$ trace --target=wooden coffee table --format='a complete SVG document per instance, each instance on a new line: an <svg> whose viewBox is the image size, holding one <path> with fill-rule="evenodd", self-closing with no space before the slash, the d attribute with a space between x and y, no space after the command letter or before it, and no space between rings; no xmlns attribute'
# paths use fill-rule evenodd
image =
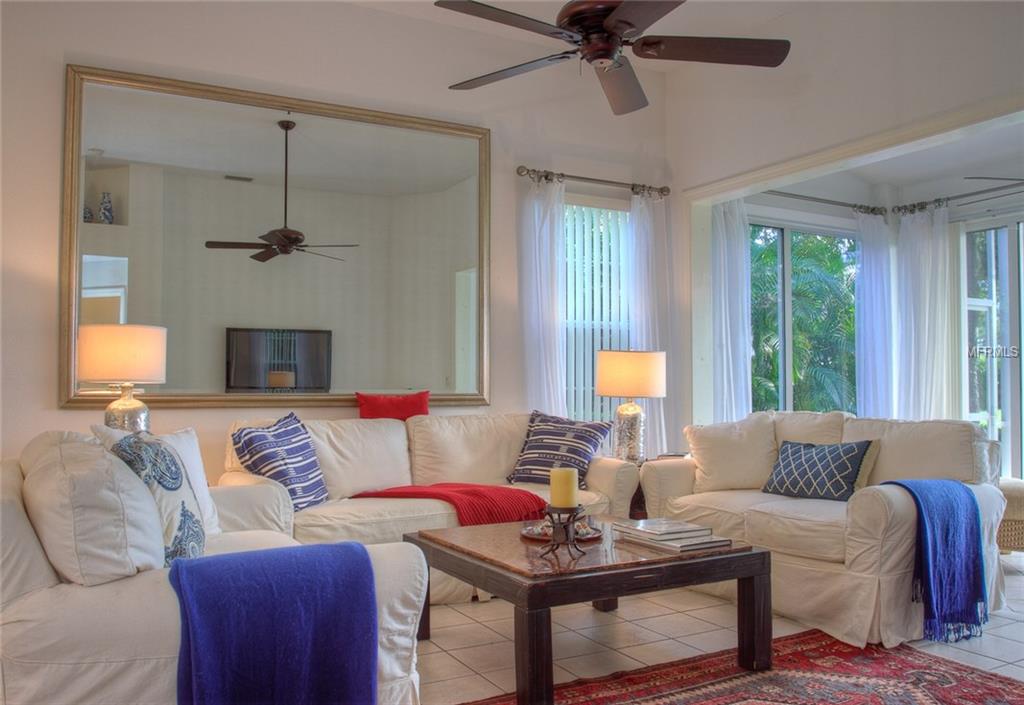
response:
<svg viewBox="0 0 1024 705"><path fill-rule="evenodd" d="M545 705L553 703L553 675L550 609L555 606L591 601L597 610L615 611L618 597L665 589L736 579L738 584L738 665L757 672L771 668L772 619L769 552L747 546L684 554L669 553L627 542L615 541L607 521L594 521L604 531L601 540L582 544L586 554L571 560L564 548L544 558L539 557L545 544L520 537L521 523L497 524L421 531L404 535L404 540L421 548L430 566L513 603L517 700L520 705ZM419 628L419 639L429 639L429 589Z"/></svg>

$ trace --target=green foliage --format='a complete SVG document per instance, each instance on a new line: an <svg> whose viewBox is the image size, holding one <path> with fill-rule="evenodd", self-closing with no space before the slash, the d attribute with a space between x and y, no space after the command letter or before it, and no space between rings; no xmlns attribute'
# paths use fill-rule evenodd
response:
<svg viewBox="0 0 1024 705"><path fill-rule="evenodd" d="M793 406L795 410L829 411L837 410L856 411L854 290L856 270L856 242L850 239L793 232L790 236L791 252L792 357ZM753 352L752 387L754 410L780 409L781 316L780 312L781 282L779 258L781 230L756 225L751 227L751 268Z"/></svg>

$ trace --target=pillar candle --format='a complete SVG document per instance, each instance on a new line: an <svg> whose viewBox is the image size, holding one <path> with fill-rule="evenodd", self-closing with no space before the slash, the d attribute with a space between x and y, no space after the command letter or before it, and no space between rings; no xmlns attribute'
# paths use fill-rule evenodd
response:
<svg viewBox="0 0 1024 705"><path fill-rule="evenodd" d="M550 502L552 506L562 508L574 508L579 505L578 492L578 471L574 468L555 468L550 471Z"/></svg>

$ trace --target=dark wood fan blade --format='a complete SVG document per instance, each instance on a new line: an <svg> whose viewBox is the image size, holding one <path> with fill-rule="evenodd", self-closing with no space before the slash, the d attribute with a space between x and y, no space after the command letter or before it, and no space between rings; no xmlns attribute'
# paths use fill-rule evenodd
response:
<svg viewBox="0 0 1024 705"><path fill-rule="evenodd" d="M295 246L296 249L315 248L349 248L358 247L358 244L304 244Z"/></svg>
<svg viewBox="0 0 1024 705"><path fill-rule="evenodd" d="M581 41L582 37L577 33L548 23L471 0L436 0L435 5L439 7L536 33L573 43Z"/></svg>
<svg viewBox="0 0 1024 705"><path fill-rule="evenodd" d="M639 57L656 59L770 67L777 67L785 60L790 50L790 42L786 40L737 38L652 36L647 36L638 40L633 46L633 53Z"/></svg>
<svg viewBox="0 0 1024 705"><path fill-rule="evenodd" d="M564 52L545 57L480 76L449 86L453 90L465 90L479 87L551 65L559 63L571 58L578 53L578 49Z"/></svg>
<svg viewBox="0 0 1024 705"><path fill-rule="evenodd" d="M628 39L637 37L657 21L681 5L686 0L624 0L604 21L604 28L609 32Z"/></svg>
<svg viewBox="0 0 1024 705"><path fill-rule="evenodd" d="M641 85L631 65L625 57L621 55L617 64L605 69L595 67L596 73L614 114L621 115L638 110L648 105L648 101Z"/></svg>
<svg viewBox="0 0 1024 705"><path fill-rule="evenodd" d="M264 243L250 242L220 241L209 240L205 242L205 247L211 249L262 249L266 247Z"/></svg>
<svg viewBox="0 0 1024 705"><path fill-rule="evenodd" d="M266 247L263 251L250 255L250 258L260 262L265 262L279 255L279 253L274 247Z"/></svg>
<svg viewBox="0 0 1024 705"><path fill-rule="evenodd" d="M345 260L341 258L328 255L322 253L309 251L304 249L296 249L295 252L322 257L338 261L344 262Z"/></svg>

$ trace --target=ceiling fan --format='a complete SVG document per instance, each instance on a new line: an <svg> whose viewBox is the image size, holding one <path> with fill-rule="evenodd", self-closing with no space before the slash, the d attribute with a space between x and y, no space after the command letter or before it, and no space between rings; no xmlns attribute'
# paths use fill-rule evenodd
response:
<svg viewBox="0 0 1024 705"><path fill-rule="evenodd" d="M624 47L631 47L635 56L642 58L771 67L779 67L790 51L790 42L786 40L738 38L663 36L639 36L648 28L686 0L575 0L564 5L558 13L555 25L471 0L436 0L435 6L566 41L575 48L477 77L449 86L455 90L472 89L564 61L577 56L593 65L614 114L619 115L635 111L649 105L644 91L629 61L623 53Z"/></svg>
<svg viewBox="0 0 1024 705"><path fill-rule="evenodd" d="M277 124L284 133L285 143L284 195L283 227L271 230L259 237L262 243L254 242L225 241L207 240L204 247L211 249L251 249L260 250L249 257L259 262L265 262L277 256L298 252L341 261L346 260L334 256L312 251L308 248L338 248L359 247L355 244L337 244L315 245L304 244L305 237L302 232L289 228L287 224L288 208L288 187L289 161L288 138L290 131L296 127L296 122L289 120L281 120Z"/></svg>

